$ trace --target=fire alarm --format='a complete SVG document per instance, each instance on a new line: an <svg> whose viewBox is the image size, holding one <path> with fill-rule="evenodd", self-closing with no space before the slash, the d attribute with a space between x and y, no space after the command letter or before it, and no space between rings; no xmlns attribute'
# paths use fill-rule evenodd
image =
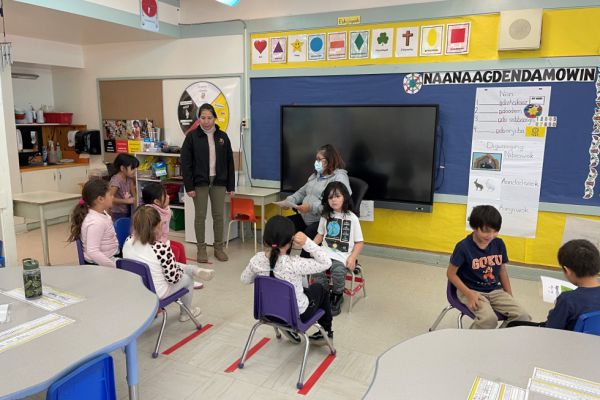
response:
<svg viewBox="0 0 600 400"><path fill-rule="evenodd" d="M149 17L155 17L157 13L158 9L157 2L156 0L142 0L142 10L145 15Z"/></svg>

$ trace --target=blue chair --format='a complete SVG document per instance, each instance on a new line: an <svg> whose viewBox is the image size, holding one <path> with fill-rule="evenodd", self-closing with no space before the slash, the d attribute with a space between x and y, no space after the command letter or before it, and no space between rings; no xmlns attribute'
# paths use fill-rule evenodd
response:
<svg viewBox="0 0 600 400"><path fill-rule="evenodd" d="M5 267L5 260L3 250L3 243L0 239L0 267Z"/></svg>
<svg viewBox="0 0 600 400"><path fill-rule="evenodd" d="M81 399L92 400L116 400L113 360L111 356L107 354L103 354L76 368L76 369L52 384L49 388L47 393L46 400L77 400Z"/></svg>
<svg viewBox="0 0 600 400"><path fill-rule="evenodd" d="M116 232L117 239L119 244L119 248L122 249L125 241L131 232L131 219L127 217L117 219L114 223L114 227Z"/></svg>
<svg viewBox="0 0 600 400"><path fill-rule="evenodd" d="M81 239L77 238L79 239L76 239L76 244L78 256L79 263L80 265L84 265L88 264L85 259L84 254L83 245Z"/></svg>
<svg viewBox="0 0 600 400"><path fill-rule="evenodd" d="M455 309L459 311L459 314L457 318L457 326L459 329L463 329L462 319L465 315L474 320L475 316L469 309L469 308L458 299L457 290L455 286L448 280L447 287L447 297L449 305L444 308L439 315L434 323L429 330L430 332L435 330L448 311ZM497 312L496 313L497 317L499 321L505 321L507 317Z"/></svg>
<svg viewBox="0 0 600 400"><path fill-rule="evenodd" d="M588 312L590 313L581 314L577 320L575 326L573 330L576 332L586 333L600 336L600 311Z"/></svg>
<svg viewBox="0 0 600 400"><path fill-rule="evenodd" d="M300 316L293 284L283 280L266 276L257 276L254 283L254 318L259 320L252 328L239 363L238 367L242 369L254 335L258 327L262 325L269 325L275 328L277 339L282 338L278 329L294 332L303 336L305 341L305 350L297 386L298 390L303 387L304 372L309 349L309 339L306 332L313 324L325 338L331 354L335 355L336 351L323 328L317 321L324 315L324 310L320 309L307 322L302 322Z"/></svg>
<svg viewBox="0 0 600 400"><path fill-rule="evenodd" d="M167 316L166 307L171 303L176 302L188 314L198 330L202 329L202 325L198 322L191 312L183 303L180 299L182 297L188 293L187 289L183 288L163 299L159 299L159 307L162 311L163 318L161 327L154 351L152 354L153 359L158 357L160 345L166 324ZM116 263L117 268L129 271L138 275L142 278L142 282L147 289L154 293L156 293L149 267L144 263L129 259L118 259Z"/></svg>

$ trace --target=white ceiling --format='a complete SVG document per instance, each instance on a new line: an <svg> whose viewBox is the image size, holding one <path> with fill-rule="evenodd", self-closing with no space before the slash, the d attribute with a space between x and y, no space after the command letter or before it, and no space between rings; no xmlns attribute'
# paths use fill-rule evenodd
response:
<svg viewBox="0 0 600 400"><path fill-rule="evenodd" d="M77 15L53 10L44 7L34 6L9 0L4 0L4 12L7 34L29 37L80 45L133 41L165 39L165 36L156 33Z"/></svg>
<svg viewBox="0 0 600 400"><path fill-rule="evenodd" d="M241 0L237 6L231 7L221 4L214 0L180 0L180 23L187 24L221 21L240 19L245 20L319 13L402 5L433 2L441 0L300 0Z"/></svg>

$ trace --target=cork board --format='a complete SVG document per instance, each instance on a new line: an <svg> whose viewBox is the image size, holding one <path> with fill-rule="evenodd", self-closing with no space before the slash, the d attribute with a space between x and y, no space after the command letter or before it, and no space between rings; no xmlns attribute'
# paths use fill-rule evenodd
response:
<svg viewBox="0 0 600 400"><path fill-rule="evenodd" d="M152 79L138 79L136 80L107 80L99 82L101 115L101 119L120 119L124 120L143 119L153 120L156 127L164 128L163 111L163 101L162 80Z"/></svg>

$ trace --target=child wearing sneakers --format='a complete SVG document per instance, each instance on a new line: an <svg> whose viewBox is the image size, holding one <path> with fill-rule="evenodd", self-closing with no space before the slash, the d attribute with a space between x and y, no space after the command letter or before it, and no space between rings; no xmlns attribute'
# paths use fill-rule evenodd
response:
<svg viewBox="0 0 600 400"><path fill-rule="evenodd" d="M346 185L340 182L330 182L325 188L322 197L323 212L318 227L317 234L313 242L322 244L332 261L330 270L332 279L331 303L332 315L335 316L340 314L343 301L343 293L345 285L346 269L353 270L357 267L357 259L364 246L363 237L358 217L352 212L353 206L352 200ZM329 290L329 283L325 272L313 275L314 280Z"/></svg>
<svg viewBox="0 0 600 400"><path fill-rule="evenodd" d="M290 282L294 286L300 317L303 322L307 320L319 309L323 309L326 313L317 321L327 333L328 339L333 340L332 319L328 293L321 284L315 283L304 289L302 284L304 276L327 270L331 265L331 261L324 249L316 244L302 232L295 233L295 227L292 221L282 216L276 215L268 220L265 226L263 236L265 250L258 253L254 256L241 274L241 282L245 284L252 284L257 275L270 276ZM292 243L310 253L313 258L303 258L299 256L291 256L286 254ZM316 344L325 344L326 339L318 331L310 336L310 340ZM300 338L296 333L281 330L293 343L300 343Z"/></svg>
<svg viewBox="0 0 600 400"><path fill-rule="evenodd" d="M188 293L181 298L182 302L192 313L195 317L201 315L200 307L191 308L193 296L193 278L206 281L210 280L214 275L214 270L201 268L176 262L173 253L168 244L158 241L157 237L161 234L162 224L160 214L152 207L140 207L135 212L132 219L133 235L127 238L123 247L123 257L143 262L148 265L158 297L162 299L182 288L188 288ZM189 316L181 309L179 319L182 322L189 320Z"/></svg>
<svg viewBox="0 0 600 400"><path fill-rule="evenodd" d="M539 323L524 322L514 321L507 326L531 325L564 330L573 330L579 316L586 313L600 310L600 285L597 276L600 271L600 254L597 248L588 240L578 239L566 243L558 250L558 261L567 280L578 287L574 290L562 293L557 297L554 308L549 312L547 321Z"/></svg>
<svg viewBox="0 0 600 400"><path fill-rule="evenodd" d="M506 249L503 240L497 237L502 221L500 213L492 205L481 205L473 208L468 220L473 232L457 244L451 257L447 273L448 280L456 287L459 300L466 305L476 316L470 329L489 329L497 327L497 312L507 317L507 323L513 321L531 321L530 315L514 300L506 267L508 260Z"/></svg>

